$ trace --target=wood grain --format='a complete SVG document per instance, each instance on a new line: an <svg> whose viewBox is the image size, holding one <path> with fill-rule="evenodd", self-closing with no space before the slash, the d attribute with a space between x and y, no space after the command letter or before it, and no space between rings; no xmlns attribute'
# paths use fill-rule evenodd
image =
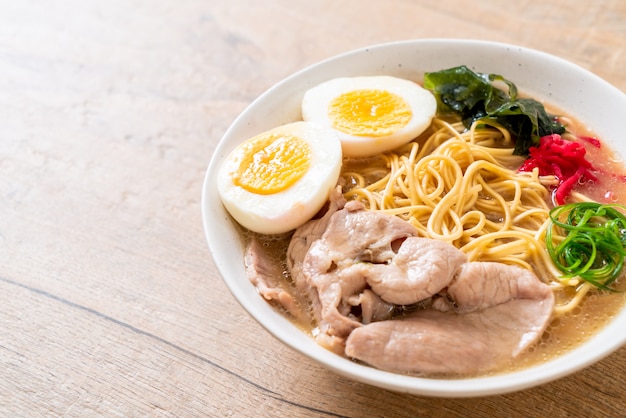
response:
<svg viewBox="0 0 626 418"><path fill-rule="evenodd" d="M310 64L346 50L393 40L442 37L496 40L543 50L578 63L626 92L626 2L621 0L588 2L543 2L363 0L330 1L276 0L261 3L248 0L113 0L40 2L27 0L0 4L0 416L382 416L621 416L626 408L626 391L621 383L626 372L626 347L599 363L563 379L518 393L477 399L434 399L389 392L345 379L322 368L271 338L236 302L218 276L205 243L200 214L200 195L205 168L222 133L251 100L282 78Z"/></svg>

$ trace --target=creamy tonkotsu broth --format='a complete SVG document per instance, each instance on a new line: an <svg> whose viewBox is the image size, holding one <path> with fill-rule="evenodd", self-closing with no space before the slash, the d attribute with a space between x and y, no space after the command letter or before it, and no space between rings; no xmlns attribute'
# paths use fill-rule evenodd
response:
<svg viewBox="0 0 626 418"><path fill-rule="evenodd" d="M454 117L437 115L428 129L412 142L380 155L365 157L344 157L339 181L346 201L362 201L367 211L380 211L397 216L412 224L421 236L447 242L466 253L470 262L495 262L519 266L535 273L541 282L552 286L556 303L552 318L538 341L508 363L479 375L503 373L528 367L562 355L586 341L606 325L626 303L626 280L622 276L610 286L614 291L599 290L581 280L576 283L559 280L562 275L551 262L543 240L548 213L554 206L553 179L532 173L520 174L516 171L525 158L512 155L513 141L505 129L497 125L466 128ZM626 171L623 164L603 142L600 147L579 137L593 138L593 134L579 124L575 118L563 116L559 118L568 129L563 138L581 143L587 151L586 157L593 167L606 174L594 181L576 185L567 202L590 200L601 203L626 205ZM298 294L291 277L286 257L291 234L263 235L240 228L246 245L254 239L262 243L264 255L280 276L276 280L287 293L295 294L295 300L304 314L295 319L277 300L270 301L304 331L315 338L320 331L311 310L312 302L309 295ZM470 165L477 160L483 161L476 185L465 185L466 189L455 189L454 170L471 171ZM457 193L456 206L467 208L468 220L460 221L437 205ZM416 306L395 306L391 318L400 318L424 307ZM436 374L431 377L470 377L472 375ZM347 314L358 320L362 312L356 310ZM515 209L501 212L502 201ZM402 176L412 170L415 177Z"/></svg>

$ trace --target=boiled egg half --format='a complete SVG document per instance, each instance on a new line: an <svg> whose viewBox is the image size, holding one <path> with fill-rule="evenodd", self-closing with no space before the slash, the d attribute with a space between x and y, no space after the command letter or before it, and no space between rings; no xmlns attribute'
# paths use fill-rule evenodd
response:
<svg viewBox="0 0 626 418"><path fill-rule="evenodd" d="M414 82L408 80L390 76L361 76L337 78L324 82L306 91L302 101L302 115L304 120L315 122L332 129L338 133L345 156L356 157L372 156L396 148L413 140L429 126L437 110L436 100L432 93Z"/></svg>
<svg viewBox="0 0 626 418"><path fill-rule="evenodd" d="M218 190L224 206L236 221L249 230L264 234L280 234L296 228L312 218L325 204L333 187L337 184L342 162L342 154L340 141L334 131L314 123L299 121L280 126L260 134L245 141L230 153L218 173Z"/></svg>

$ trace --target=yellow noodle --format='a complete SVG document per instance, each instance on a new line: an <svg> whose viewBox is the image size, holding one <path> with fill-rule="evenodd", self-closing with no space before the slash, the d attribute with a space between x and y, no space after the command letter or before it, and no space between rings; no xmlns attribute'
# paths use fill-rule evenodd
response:
<svg viewBox="0 0 626 418"><path fill-rule="evenodd" d="M565 313L575 308L589 288L577 279L560 279L560 274L550 259L544 243L545 233L549 223L550 195L548 187L555 184L554 176L539 177L537 170L529 173L519 173L516 169L523 161L522 157L513 155L514 142L506 129L494 123L484 124L479 128L477 124L466 130L461 123L451 123L436 117L426 135L397 150L369 160L359 168L341 173L346 183L346 198L362 200L367 208L398 216L410 222L423 236L448 242L465 252L471 261L496 261L517 265L530 270L556 290L576 288L575 297L555 309L555 313ZM574 195L577 200L586 199L581 195Z"/></svg>
<svg viewBox="0 0 626 418"><path fill-rule="evenodd" d="M555 307L555 313L561 315L568 313L574 310L581 302L583 297L592 289L592 285L586 281L578 288L576 292L574 297L566 304Z"/></svg>

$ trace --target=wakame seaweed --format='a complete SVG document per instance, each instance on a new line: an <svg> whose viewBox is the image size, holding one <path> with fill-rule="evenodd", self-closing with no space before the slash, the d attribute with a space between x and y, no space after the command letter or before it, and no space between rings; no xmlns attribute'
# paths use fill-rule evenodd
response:
<svg viewBox="0 0 626 418"><path fill-rule="evenodd" d="M539 139L543 136L553 134L561 134L565 131L565 127L559 123L556 117L547 113L543 105L539 102L531 98L518 98L516 85L500 75L476 73L464 65L440 71L427 73L424 77L424 87L432 91L437 99L439 111L443 113L451 113L459 115L462 119L464 126L469 128L473 122L487 119L492 120L509 130L515 140L514 155L528 155L529 148L539 144ZM508 91L495 85L495 81L500 81L507 87Z"/></svg>

